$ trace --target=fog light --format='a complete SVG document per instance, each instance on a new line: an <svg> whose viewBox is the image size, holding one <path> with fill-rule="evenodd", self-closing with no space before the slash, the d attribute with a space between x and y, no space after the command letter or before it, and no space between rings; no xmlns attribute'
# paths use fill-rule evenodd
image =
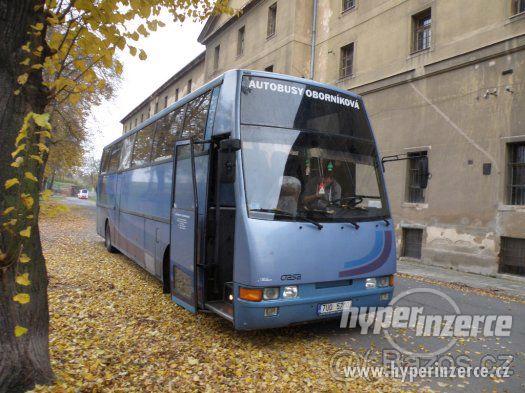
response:
<svg viewBox="0 0 525 393"><path fill-rule="evenodd" d="M378 287L385 287L389 286L389 276L386 276L379 278Z"/></svg>
<svg viewBox="0 0 525 393"><path fill-rule="evenodd" d="M278 313L278 307L269 307L264 309L264 316L267 317L272 316L276 316Z"/></svg>
<svg viewBox="0 0 525 393"><path fill-rule="evenodd" d="M389 295L390 297L389 293L385 293L380 295L380 300L382 301L389 300Z"/></svg>
<svg viewBox="0 0 525 393"><path fill-rule="evenodd" d="M263 293L263 299L266 300L273 300L278 299L279 295L279 288L277 287L272 287L268 288L264 288Z"/></svg>
<svg viewBox="0 0 525 393"><path fill-rule="evenodd" d="M371 289L376 288L377 284L376 282L376 278L367 278L365 281L365 288L367 289Z"/></svg>
<svg viewBox="0 0 525 393"><path fill-rule="evenodd" d="M298 293L298 289L297 286L293 285L295 286L285 286L283 292L283 298L293 298L297 297Z"/></svg>

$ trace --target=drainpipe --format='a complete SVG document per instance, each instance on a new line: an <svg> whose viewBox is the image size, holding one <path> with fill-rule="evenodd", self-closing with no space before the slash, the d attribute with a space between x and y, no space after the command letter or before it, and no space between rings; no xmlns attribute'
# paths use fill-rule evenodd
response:
<svg viewBox="0 0 525 393"><path fill-rule="evenodd" d="M313 10L312 27L311 48L310 70L310 73L309 78L312 79L314 78L314 70L315 64L314 66L315 56L316 34L316 24L317 16L318 0L314 0L313 3Z"/></svg>

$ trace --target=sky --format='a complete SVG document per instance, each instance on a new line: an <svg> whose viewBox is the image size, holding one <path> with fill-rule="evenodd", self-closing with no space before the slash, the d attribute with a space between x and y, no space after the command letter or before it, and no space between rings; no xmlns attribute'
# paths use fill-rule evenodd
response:
<svg viewBox="0 0 525 393"><path fill-rule="evenodd" d="M187 21L182 23L170 21L169 16L161 19L166 23L165 27L159 29L146 38L142 37L136 46L145 50L148 56L144 61L125 53L120 54L124 69L119 89L112 100L94 108L87 124L91 133L89 154L99 160L102 152L102 148L122 134L122 127L120 120L168 79L205 49L205 47L197 42L197 38L205 23Z"/></svg>

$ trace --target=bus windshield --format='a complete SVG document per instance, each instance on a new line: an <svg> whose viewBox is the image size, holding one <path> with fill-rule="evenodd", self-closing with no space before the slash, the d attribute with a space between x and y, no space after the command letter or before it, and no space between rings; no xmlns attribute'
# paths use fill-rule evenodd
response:
<svg viewBox="0 0 525 393"><path fill-rule="evenodd" d="M377 152L373 136L361 104L357 99L329 90L298 83L266 78L245 77L242 84L241 101L241 133L243 165L247 205L251 217L278 220L310 219L318 222L368 220L386 218L389 214L378 164Z"/></svg>

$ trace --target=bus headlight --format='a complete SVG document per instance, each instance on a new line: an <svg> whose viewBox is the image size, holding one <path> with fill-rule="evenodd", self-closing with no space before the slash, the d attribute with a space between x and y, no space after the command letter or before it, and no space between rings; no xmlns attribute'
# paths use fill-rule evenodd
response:
<svg viewBox="0 0 525 393"><path fill-rule="evenodd" d="M278 299L279 295L279 288L277 287L272 287L268 288L264 288L263 293L263 299L266 300L273 300Z"/></svg>
<svg viewBox="0 0 525 393"><path fill-rule="evenodd" d="M365 281L365 288L368 289L372 289L377 287L377 283L376 278L367 278Z"/></svg>
<svg viewBox="0 0 525 393"><path fill-rule="evenodd" d="M298 294L298 290L297 286L293 285L294 286L285 286L283 292L283 298L296 298Z"/></svg>
<svg viewBox="0 0 525 393"><path fill-rule="evenodd" d="M390 282L390 276L383 276L378 279L377 286L380 287L380 288L389 286Z"/></svg>

